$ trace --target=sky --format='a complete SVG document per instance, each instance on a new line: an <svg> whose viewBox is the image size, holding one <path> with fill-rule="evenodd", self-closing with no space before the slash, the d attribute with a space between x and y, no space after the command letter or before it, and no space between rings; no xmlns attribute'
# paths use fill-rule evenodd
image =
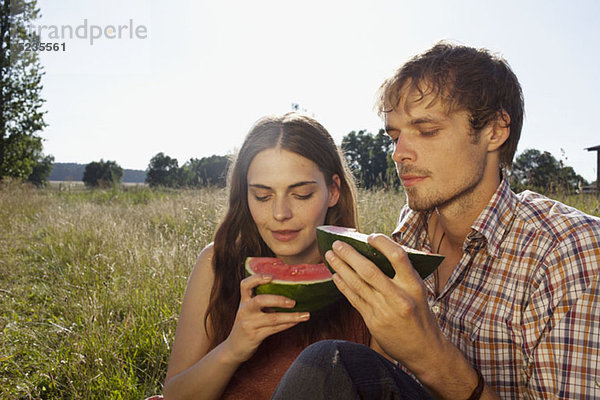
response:
<svg viewBox="0 0 600 400"><path fill-rule="evenodd" d="M526 114L518 153L531 148L550 152L590 182L596 178L596 153L584 149L600 144L600 78L598 74L600 62L600 1L509 0L503 1L462 0L330 1L321 0L289 1L282 0L224 1L173 0L37 0L43 16L31 27L41 33L42 42L60 43L60 51L39 53L45 73L43 82L47 128L42 132L45 153L54 155L56 162L75 162L84 164L102 159L115 161L124 168L146 169L151 158L159 152L178 159L180 166L189 159L234 153L253 123L264 115L288 113L294 103L320 121L340 145L344 134L364 129L375 134L383 125L373 108L376 92L381 82L412 56L443 40L476 47L484 47L506 58L519 79L524 93Z"/></svg>

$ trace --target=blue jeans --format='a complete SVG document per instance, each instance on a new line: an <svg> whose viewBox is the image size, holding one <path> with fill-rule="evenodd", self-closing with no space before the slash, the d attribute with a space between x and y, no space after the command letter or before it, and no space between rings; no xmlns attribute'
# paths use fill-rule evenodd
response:
<svg viewBox="0 0 600 400"><path fill-rule="evenodd" d="M366 346L346 341L332 340L326 340L314 344L306 348L293 363L281 380L273 395L271 400L291 400L295 399L324 400L341 399L345 400L362 399L424 399L431 400L432 398L419 383L387 359Z"/></svg>

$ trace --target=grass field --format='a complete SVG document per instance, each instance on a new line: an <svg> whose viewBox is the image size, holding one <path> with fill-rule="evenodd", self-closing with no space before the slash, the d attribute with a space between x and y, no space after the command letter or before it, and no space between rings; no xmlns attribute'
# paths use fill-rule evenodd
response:
<svg viewBox="0 0 600 400"><path fill-rule="evenodd" d="M155 191L142 187L128 188L124 190L90 191L79 188L63 191L54 189L38 190L12 183L0 187L0 399L107 399L141 399L151 394L160 393L176 325L177 316L187 277L200 250L210 241L225 206L226 194L222 189ZM362 232L392 232L403 198L396 193L381 191L360 191L359 208ZM595 215L600 215L599 198L591 196L560 196L560 200Z"/></svg>

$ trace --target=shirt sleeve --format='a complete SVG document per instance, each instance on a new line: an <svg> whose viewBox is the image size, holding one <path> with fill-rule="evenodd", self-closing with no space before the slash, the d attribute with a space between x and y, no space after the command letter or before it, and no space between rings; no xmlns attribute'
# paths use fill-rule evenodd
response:
<svg viewBox="0 0 600 400"><path fill-rule="evenodd" d="M530 398L554 398L569 399L600 398L599 350L600 346L600 289L599 278L600 248L598 244L598 236L592 234L592 239L584 240L577 238L561 243L543 263L544 267L537 278L523 319L524 327L524 348L528 356L526 375L529 379L527 389Z"/></svg>

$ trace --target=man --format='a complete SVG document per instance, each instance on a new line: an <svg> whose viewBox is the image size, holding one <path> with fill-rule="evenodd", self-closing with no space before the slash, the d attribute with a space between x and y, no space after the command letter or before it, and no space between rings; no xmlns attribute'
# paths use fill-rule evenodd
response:
<svg viewBox="0 0 600 400"><path fill-rule="evenodd" d="M509 167L517 147L523 119L523 98L518 80L505 61L487 51L440 42L431 49L409 61L382 85L378 107L395 147L393 156L408 199L392 239L374 234L368 240L389 259L397 272L393 280L386 277L378 268L345 243L337 242L326 256L336 271L333 281L363 317L372 334L374 348L391 358L392 362L363 346L337 341L320 342L306 349L282 380L273 398L444 398L448 399L539 398L600 398L600 306L599 302L600 220L530 191L515 195L508 186L503 170ZM399 244L445 255L439 269L424 281L420 280Z"/></svg>

